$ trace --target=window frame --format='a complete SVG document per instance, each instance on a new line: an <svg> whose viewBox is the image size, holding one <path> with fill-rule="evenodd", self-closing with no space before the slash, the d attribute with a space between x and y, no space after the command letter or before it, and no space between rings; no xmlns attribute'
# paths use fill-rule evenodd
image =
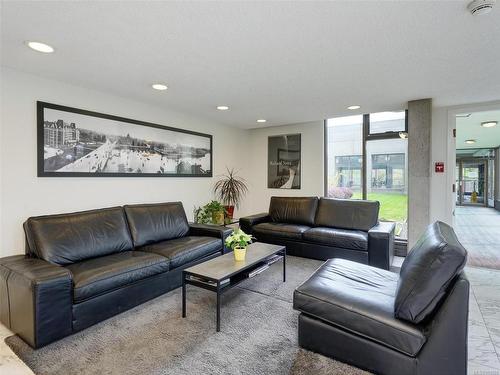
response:
<svg viewBox="0 0 500 375"><path fill-rule="evenodd" d="M368 186L367 179L367 143L370 141L376 140L399 139L401 131L390 131L382 133L378 133L370 134L370 114L363 114L362 135L362 163L361 167L362 199L367 200L367 190ZM324 119L324 196L327 196L328 192L328 172L329 168L328 157L328 119ZM402 251L406 254L407 239L403 238L397 238L396 242L402 246ZM408 110L405 108L405 131L408 135Z"/></svg>

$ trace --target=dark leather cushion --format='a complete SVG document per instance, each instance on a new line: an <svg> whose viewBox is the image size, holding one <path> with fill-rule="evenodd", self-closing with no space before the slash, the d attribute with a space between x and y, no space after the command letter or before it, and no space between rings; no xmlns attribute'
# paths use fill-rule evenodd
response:
<svg viewBox="0 0 500 375"><path fill-rule="evenodd" d="M301 240L304 233L311 228L309 226L301 225L290 224L280 223L263 223L253 226L253 234L259 241L259 236L269 237L270 236L277 238L296 240Z"/></svg>
<svg viewBox="0 0 500 375"><path fill-rule="evenodd" d="M54 264L65 265L96 257L107 255L114 253L131 250L133 246L123 209L119 207L110 208L64 214L33 217L29 218L25 224L25 230L31 249L38 257Z"/></svg>
<svg viewBox="0 0 500 375"><path fill-rule="evenodd" d="M366 251L368 248L368 233L363 231L341 229L321 227L315 227L317 228L312 228L306 231L303 235L304 240L324 245L348 249Z"/></svg>
<svg viewBox="0 0 500 375"><path fill-rule="evenodd" d="M445 295L448 287L452 281L462 270L466 263L467 252L459 242L452 228L446 224L438 221L430 225L411 250L402 264L395 302L394 309L396 317L416 323L420 323L430 317L438 304Z"/></svg>
<svg viewBox="0 0 500 375"><path fill-rule="evenodd" d="M137 247L152 243L185 236L189 231L189 226L184 209L181 202L169 202L171 203L152 204L130 205L124 206L135 247Z"/></svg>
<svg viewBox="0 0 500 375"><path fill-rule="evenodd" d="M299 224L313 226L318 202L318 197L279 197L273 196L270 201L269 214L273 222Z"/></svg>
<svg viewBox="0 0 500 375"><path fill-rule="evenodd" d="M320 198L315 219L315 226L326 227L330 227L368 231L370 229L378 223L378 218L380 203L377 201L371 201L351 199Z"/></svg>
<svg viewBox="0 0 500 375"><path fill-rule="evenodd" d="M164 257L154 254L135 251L128 251L83 261L66 266L71 272L73 276L74 286L73 296L75 304L80 302L128 285L140 280L169 270L169 260Z"/></svg>
<svg viewBox="0 0 500 375"><path fill-rule="evenodd" d="M158 254L169 259L171 269L179 267L185 264L202 258L218 251L222 251L222 240L213 237L195 236L187 236L180 238L164 241L148 245L138 248L138 250L145 252Z"/></svg>
<svg viewBox="0 0 500 375"><path fill-rule="evenodd" d="M327 261L304 283L295 290L294 297L294 308L308 315L350 332L374 341L393 349L414 357L426 342L424 328L394 318L393 309L398 278L398 274L343 259L335 258Z"/></svg>

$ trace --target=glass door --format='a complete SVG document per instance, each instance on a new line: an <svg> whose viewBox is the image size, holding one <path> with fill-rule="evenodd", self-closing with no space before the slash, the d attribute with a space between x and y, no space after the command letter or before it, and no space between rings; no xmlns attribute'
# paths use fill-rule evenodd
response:
<svg viewBox="0 0 500 375"><path fill-rule="evenodd" d="M487 185L488 164L487 160L457 160L458 176L458 187L457 204L462 205L478 205L483 206L487 205L488 189Z"/></svg>

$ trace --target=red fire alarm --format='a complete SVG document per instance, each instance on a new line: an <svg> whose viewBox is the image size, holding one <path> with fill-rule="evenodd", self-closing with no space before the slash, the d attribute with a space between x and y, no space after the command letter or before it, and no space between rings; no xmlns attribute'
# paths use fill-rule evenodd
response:
<svg viewBox="0 0 500 375"><path fill-rule="evenodd" d="M444 162L435 162L435 172L438 173L444 173Z"/></svg>

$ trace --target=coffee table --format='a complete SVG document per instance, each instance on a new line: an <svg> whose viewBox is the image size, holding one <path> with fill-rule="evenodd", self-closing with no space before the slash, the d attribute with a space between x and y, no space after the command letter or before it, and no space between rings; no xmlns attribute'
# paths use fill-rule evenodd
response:
<svg viewBox="0 0 500 375"><path fill-rule="evenodd" d="M286 282L286 249L284 246L261 243L252 243L247 248L246 257L244 261L235 261L234 256L232 252L226 254L183 270L182 283L182 318L186 317L186 285L191 285L215 292L217 296L216 321L216 331L220 332L220 315L221 295L225 292L247 279L248 279L250 274L264 268L266 263L276 255L282 256L283 270L283 282Z"/></svg>

